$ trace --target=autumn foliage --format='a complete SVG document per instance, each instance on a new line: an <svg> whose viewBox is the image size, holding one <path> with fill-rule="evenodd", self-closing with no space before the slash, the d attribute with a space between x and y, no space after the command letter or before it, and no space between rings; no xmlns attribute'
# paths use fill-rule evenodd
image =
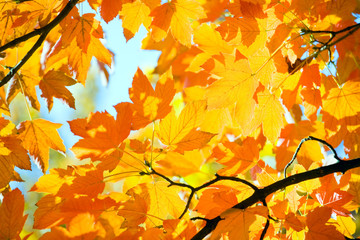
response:
<svg viewBox="0 0 360 240"><path fill-rule="evenodd" d="M0 3L0 114L0 190L3 196L0 208L0 239L201 239L207 236L211 239L315 239L319 240L352 238L359 235L360 173L360 34L359 25L360 2L355 0L168 0L122 0L7 0ZM75 109L77 101L68 87L77 84L85 85L90 65L95 63L110 81L109 70L113 63L113 54L106 46L103 25L120 17L126 40L130 42L143 24L148 33L142 44L142 49L161 51L157 65L152 73L146 74L139 68L134 75L129 94L131 102L121 102L114 106L116 115L105 111L89 113L88 117L73 119L67 123L79 140L67 150L58 132L61 124L32 116L29 110L28 119L14 125L10 108L17 94L25 95L27 107L40 111L39 97L44 98L48 112L52 111L54 98L60 99L67 107ZM31 188L23 192L8 185L13 181L23 181L18 169L31 170L31 161L36 162L43 174ZM65 168L49 168L49 149L63 152L72 151L81 164L70 164ZM26 203L27 191L38 192L38 203ZM24 214L24 208L36 209L33 217ZM32 224L32 232L23 230L25 224ZM87 3L93 11L89 12L82 10Z"/></svg>

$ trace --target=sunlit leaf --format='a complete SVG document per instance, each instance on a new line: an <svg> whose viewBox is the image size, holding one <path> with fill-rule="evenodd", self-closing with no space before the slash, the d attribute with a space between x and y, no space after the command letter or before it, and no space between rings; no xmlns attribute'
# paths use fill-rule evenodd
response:
<svg viewBox="0 0 360 240"><path fill-rule="evenodd" d="M48 168L49 152L49 148L63 152L65 152L65 147L62 140L58 134L57 129L61 127L61 124L54 123L41 119L37 119L35 120L22 122L18 127L20 134L19 136L22 141L22 146L29 151L30 155L34 157L35 162L38 163L41 170L45 173Z"/></svg>

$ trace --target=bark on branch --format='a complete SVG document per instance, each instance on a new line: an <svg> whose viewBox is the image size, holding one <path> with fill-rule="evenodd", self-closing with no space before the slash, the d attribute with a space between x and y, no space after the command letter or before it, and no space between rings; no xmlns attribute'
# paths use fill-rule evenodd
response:
<svg viewBox="0 0 360 240"><path fill-rule="evenodd" d="M334 164L317 168L312 170L290 176L265 187L255 190L251 196L235 205L231 208L241 209L245 209L249 207L258 202L262 202L266 197L275 192L282 189L295 184L309 180L319 178L336 172L340 172L344 174L346 171L360 166L360 157L355 159L349 160L346 161L342 160ZM216 218L206 220L206 224L191 240L198 240L202 239L212 232L216 227L218 223L222 220L220 216L214 217ZM323 140L320 140L328 146L332 146ZM311 140L319 140L310 136L311 139L305 138Z"/></svg>
<svg viewBox="0 0 360 240"><path fill-rule="evenodd" d="M0 52L12 47L16 46L18 44L38 35L41 35L36 42L26 55L19 62L16 66L12 67L8 73L0 82L0 87L1 87L10 81L10 80L17 72L30 58L34 53L42 44L45 40L48 33L64 19L70 12L79 0L70 0L66 6L63 9L50 23L43 27L35 30L31 32L13 40L0 47Z"/></svg>

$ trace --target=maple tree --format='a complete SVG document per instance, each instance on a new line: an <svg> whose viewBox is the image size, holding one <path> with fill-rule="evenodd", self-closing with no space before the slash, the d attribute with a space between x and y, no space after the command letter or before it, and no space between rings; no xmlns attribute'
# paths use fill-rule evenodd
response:
<svg viewBox="0 0 360 240"><path fill-rule="evenodd" d="M23 213L25 208L35 208L32 230L47 230L39 239L155 239L202 239L207 236L212 239L350 239L359 235L358 213L360 200L360 160L358 155L360 140L360 26L359 22L360 2L355 0L219 0L204 1L190 0L153 1L139 0L120 1L104 0L39 0L1 2L0 85L0 188L3 198L0 207L0 239L28 239L36 235L22 230L29 217ZM148 33L142 44L142 49L161 51L156 68L151 74L146 74L139 68L135 74L129 92L130 102L121 102L114 106L116 114L112 115L106 111L91 113L85 118L77 118L68 122L72 133L80 138L70 149L83 164L70 164L65 168L49 168L49 149L65 153L67 149L58 133L61 124L32 116L16 125L12 122L10 106L19 92L26 97L25 104L40 112L39 96L44 99L49 113L56 97L75 110L77 100L67 87L80 83L85 85L90 64L97 64L110 82L109 69L113 62L113 53L106 47L103 26L116 18L121 18L126 40L132 40L142 24ZM31 170L31 161L35 161L44 174L28 191L40 193L36 205L25 206L27 193L10 187L11 181L23 181L17 169ZM82 11L81 4L88 4L95 13Z"/></svg>

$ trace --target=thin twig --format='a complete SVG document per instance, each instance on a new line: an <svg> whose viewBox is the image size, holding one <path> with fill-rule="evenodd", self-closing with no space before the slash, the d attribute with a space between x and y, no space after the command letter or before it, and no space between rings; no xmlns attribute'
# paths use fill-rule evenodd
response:
<svg viewBox="0 0 360 240"><path fill-rule="evenodd" d="M13 47L20 43L25 41L35 36L40 35L39 39L36 42L33 46L14 68L13 66L8 73L0 82L0 87L1 87L10 81L10 80L17 72L30 58L34 53L42 44L45 40L48 33L64 19L70 12L79 0L70 0L61 12L48 24L40 29L36 29L33 31L20 37L15 39L0 47L0 52L1 52L11 47Z"/></svg>
<svg viewBox="0 0 360 240"><path fill-rule="evenodd" d="M286 178L286 174L287 170L290 166L295 160L300 149L303 143L310 140L314 140L319 142L328 147L334 155L334 158L339 161L342 161L338 156L337 152L335 150L330 144L323 140L312 136L310 136L303 139L302 139L297 148L292 158L285 167L284 170L284 178Z"/></svg>
<svg viewBox="0 0 360 240"><path fill-rule="evenodd" d="M176 186L183 187L190 189L190 194L185 207L179 218L180 219L185 215L189 208L191 203L192 199L196 192L209 186L219 181L226 180L240 182L250 187L254 190L258 190L258 188L254 185L246 180L231 176L221 176L217 174L215 174L215 179L209 181L197 187L194 187L190 185L184 183L180 183L172 181L171 179L153 169L151 169L151 171L147 173L148 172L141 172L141 175L151 175L153 174L158 176L162 178L168 182L169 183L168 187L172 186Z"/></svg>
<svg viewBox="0 0 360 240"><path fill-rule="evenodd" d="M329 34L336 35L344 32L349 31L360 26L360 23L357 24L353 25L352 25L338 31L319 30L303 29L301 30L302 34L302 35L311 34Z"/></svg>

